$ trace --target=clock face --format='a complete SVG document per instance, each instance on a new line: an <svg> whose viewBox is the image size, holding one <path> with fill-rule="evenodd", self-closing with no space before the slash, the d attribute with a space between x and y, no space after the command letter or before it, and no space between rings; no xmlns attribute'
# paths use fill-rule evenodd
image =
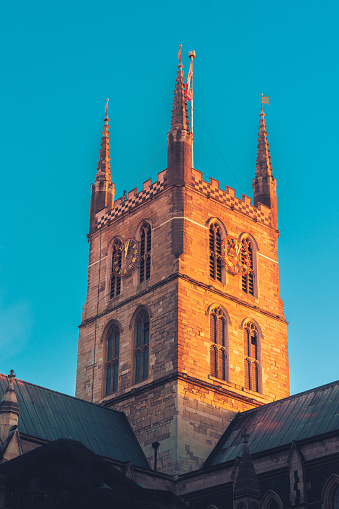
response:
<svg viewBox="0 0 339 509"><path fill-rule="evenodd" d="M122 244L117 250L115 254L113 259L112 266L114 273L119 277L124 277L130 274L135 266L139 256L139 246L137 242L133 239L128 239L122 243Z"/></svg>
<svg viewBox="0 0 339 509"><path fill-rule="evenodd" d="M222 255L225 261L228 270L231 274L236 275L244 275L250 272L251 268L250 256L246 247L243 243L236 238L231 236L227 236L222 243Z"/></svg>

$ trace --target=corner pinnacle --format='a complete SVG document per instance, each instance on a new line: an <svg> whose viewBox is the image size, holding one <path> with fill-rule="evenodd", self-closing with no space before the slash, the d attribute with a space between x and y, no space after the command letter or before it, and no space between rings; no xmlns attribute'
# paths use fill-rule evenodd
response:
<svg viewBox="0 0 339 509"><path fill-rule="evenodd" d="M180 62L179 60L177 75L175 87L172 112L171 127L170 131L180 130L184 130L188 133L190 132L188 118L187 102L185 96L185 85L183 71L183 65L181 59L181 50L180 52Z"/></svg>
<svg viewBox="0 0 339 509"><path fill-rule="evenodd" d="M261 107L259 129L256 165L256 176L273 176L271 163L271 159L268 141L267 134L265 119L265 114L263 110L263 101L262 99Z"/></svg>
<svg viewBox="0 0 339 509"><path fill-rule="evenodd" d="M96 180L102 180L111 181L110 153L109 130L108 105L109 98L108 100L107 98L105 108L105 116L102 137L101 145L98 164L97 171Z"/></svg>

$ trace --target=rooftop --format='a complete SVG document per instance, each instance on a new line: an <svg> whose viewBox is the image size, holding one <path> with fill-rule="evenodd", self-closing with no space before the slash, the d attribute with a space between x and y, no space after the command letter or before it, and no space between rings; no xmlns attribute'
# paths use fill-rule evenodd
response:
<svg viewBox="0 0 339 509"><path fill-rule="evenodd" d="M124 413L107 408L38 386L15 378L14 387L18 402L20 414L18 425L20 434L26 435L41 440L52 441L62 438L69 438L80 442L100 456L122 462L132 461L133 465L148 469L150 467L144 454ZM7 376L0 374L0 400L8 386Z"/></svg>
<svg viewBox="0 0 339 509"><path fill-rule="evenodd" d="M301 441L339 430L339 381L309 390L239 414L234 419L227 429L206 461L203 468L209 467L230 461L241 455L243 444L242 434L245 428L250 437L248 445L252 456L258 453L290 444L294 441Z"/></svg>

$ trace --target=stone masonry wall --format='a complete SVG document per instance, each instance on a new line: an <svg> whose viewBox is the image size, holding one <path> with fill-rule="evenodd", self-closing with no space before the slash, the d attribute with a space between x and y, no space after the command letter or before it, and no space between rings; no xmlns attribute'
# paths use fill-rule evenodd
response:
<svg viewBox="0 0 339 509"><path fill-rule="evenodd" d="M97 213L97 229L89 238L88 290L80 330L76 395L81 398L110 406L125 412L151 464L154 454L152 443L156 440L160 443L158 465L160 471L173 474L199 469L235 413L289 395L287 340L283 304L279 296L278 252L277 247L278 232L271 227L271 211L266 207L254 208L249 197L239 200L232 189L220 190L218 182L213 179L208 183L202 181L200 172L193 170L193 183L189 186L168 186L166 172L160 173L158 182L145 181L142 192L130 191L127 201L117 200L112 210ZM230 235L238 237L245 233L252 235L257 247L254 258L258 284L254 296L242 293L240 276L232 276L223 267L223 283L211 279L209 273L209 225L216 219L222 227L223 237ZM133 238L140 241L139 232L144 219L152 225L152 263L150 280L139 283L139 266L122 281L120 296L110 299L110 283L113 240ZM209 314L213 306L222 306L228 316L229 340L228 352L229 378L225 381L210 376L210 345ZM134 383L134 352L135 338L133 318L140 305L149 311L150 319L150 354L149 379L138 384ZM260 393L244 389L244 339L243 324L245 319L255 320L261 332L260 349ZM119 388L114 394L106 396L104 392L106 344L105 333L113 321L120 327Z"/></svg>

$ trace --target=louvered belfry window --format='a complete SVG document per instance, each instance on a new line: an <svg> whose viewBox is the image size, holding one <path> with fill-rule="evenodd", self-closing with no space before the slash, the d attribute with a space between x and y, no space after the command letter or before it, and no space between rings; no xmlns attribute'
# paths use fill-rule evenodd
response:
<svg viewBox="0 0 339 509"><path fill-rule="evenodd" d="M226 319L221 309L217 308L210 313L210 338L211 342L210 351L210 364L211 368L210 373L212 376L223 380L227 380L227 325Z"/></svg>
<svg viewBox="0 0 339 509"><path fill-rule="evenodd" d="M258 344L258 331L256 327L253 323L249 322L245 327L244 332L244 343L245 359L244 363L245 377L245 388L259 393L259 367Z"/></svg>
<svg viewBox="0 0 339 509"><path fill-rule="evenodd" d="M221 245L222 243L220 226L216 222L210 226L209 233L209 241L210 263L210 277L221 282L222 280L222 266Z"/></svg>
<svg viewBox="0 0 339 509"><path fill-rule="evenodd" d="M137 316L135 324L135 342L136 346L135 351L135 383L137 383L148 378L149 372L149 336L150 324L149 317L146 311L142 310Z"/></svg>
<svg viewBox="0 0 339 509"><path fill-rule="evenodd" d="M140 283L146 280L150 280L151 266L151 225L147 223L142 226L141 230L140 251Z"/></svg>
<svg viewBox="0 0 339 509"><path fill-rule="evenodd" d="M107 335L106 348L106 387L105 391L106 395L112 394L118 390L119 364L120 337L120 332L119 328L114 324L109 330Z"/></svg>
<svg viewBox="0 0 339 509"><path fill-rule="evenodd" d="M242 290L243 292L251 295L254 296L254 274L253 251L253 247L252 242L248 239L244 239L243 238L242 243L247 250L249 254L250 264L250 268L251 268L250 272L242 276Z"/></svg>
<svg viewBox="0 0 339 509"><path fill-rule="evenodd" d="M113 268L112 268L111 272L110 299L111 297L111 299L115 297L120 295L121 291L121 278L116 275L113 271ZM117 251L120 247L121 243L117 241L118 242L114 242L113 246L112 255L112 266L113 267L113 261L116 255ZM119 266L121 269L121 255L120 253L119 260Z"/></svg>

